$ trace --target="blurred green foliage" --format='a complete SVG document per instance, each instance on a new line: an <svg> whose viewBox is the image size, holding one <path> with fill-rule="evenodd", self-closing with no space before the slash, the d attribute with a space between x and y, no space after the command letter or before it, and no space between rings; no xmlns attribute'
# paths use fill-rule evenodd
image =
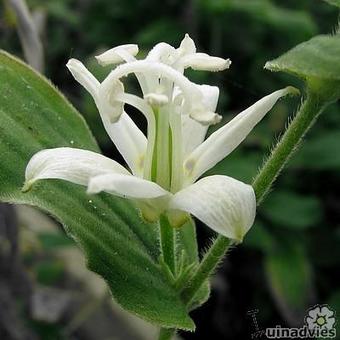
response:
<svg viewBox="0 0 340 340"><path fill-rule="evenodd" d="M223 57L230 57L233 63L231 69L223 73L211 74L191 72L194 80L220 86L221 94L218 110L226 121L267 93L287 85L302 86L296 79L284 74L275 74L262 70L265 62L277 57L296 45L318 34L333 32L339 19L339 9L319 0L191 0L186 1L172 0L157 1L153 0L95 0L28 0L31 9L43 9L47 17L47 24L43 34L46 51L47 75L66 93L85 116L102 148L108 155L120 159L99 122L97 111L89 95L79 88L64 66L69 57L74 56L86 62L89 68L101 79L109 72L97 66L92 56L100 50L124 43L139 43L142 54L157 42L164 41L177 46L186 32L190 33L198 44L199 50ZM291 161L258 213L257 222L241 246L246 258L255 258L257 265L241 263L250 272L261 278L252 282L254 289L261 293L251 295L247 301L239 302L243 307L243 312L233 315L228 326L215 328L216 337L231 335L235 338L250 335L243 330L237 331L237 324L244 324L246 311L254 307L267 311L263 316L263 321L274 327L278 322L275 312L279 312L284 322L291 322L293 316L302 319L307 308L316 303L329 303L332 308L340 311L340 290L335 274L340 268L340 113L339 104L334 104L323 115L307 137L305 143ZM289 99L279 103L239 149L215 167L211 172L228 175L250 183L262 163L263 158L285 127L286 122L299 104L299 100ZM14 54L22 54L9 19L1 27L0 45ZM215 324L198 314L199 326L198 333L204 334L205 324L207 334L211 335L211 328ZM205 246L210 235L208 231L199 229L201 245ZM132 111L140 126L146 127L140 115ZM246 290L247 282L238 282ZM231 263L238 262L230 255ZM328 0L336 5L338 0Z"/></svg>

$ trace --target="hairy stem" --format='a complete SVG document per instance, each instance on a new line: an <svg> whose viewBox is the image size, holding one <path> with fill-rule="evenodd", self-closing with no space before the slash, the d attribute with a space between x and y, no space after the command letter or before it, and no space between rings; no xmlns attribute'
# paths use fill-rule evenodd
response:
<svg viewBox="0 0 340 340"><path fill-rule="evenodd" d="M323 108L323 102L320 102L316 95L309 94L301 106L298 112L289 125L286 131L279 142L278 142L256 177L252 185L256 194L257 202L259 205L270 189L271 186L292 155L297 149L302 139L311 126L313 125Z"/></svg>
<svg viewBox="0 0 340 340"><path fill-rule="evenodd" d="M320 101L318 97L310 92L294 118L289 125L281 139L277 144L259 172L253 183L253 187L256 195L258 204L262 201L274 181L289 159L296 149L305 134L313 124L324 107L324 102ZM223 236L219 235L215 240L209 250L205 255L197 270L187 285L182 292L184 301L189 305L198 290L213 272L226 253L231 243L229 239Z"/></svg>
<svg viewBox="0 0 340 340"><path fill-rule="evenodd" d="M225 254L231 243L231 242L227 237L218 236L211 246L208 251L205 255L199 267L195 273L193 278L189 282L189 283L185 288L182 293L182 298L186 305L190 306L190 304L195 296L195 295L199 289L206 280L214 271Z"/></svg>
<svg viewBox="0 0 340 340"><path fill-rule="evenodd" d="M169 223L168 219L165 215L161 215L160 220L160 235L161 251L164 262L165 263L166 263L173 274L175 275L176 268L175 257L175 230Z"/></svg>

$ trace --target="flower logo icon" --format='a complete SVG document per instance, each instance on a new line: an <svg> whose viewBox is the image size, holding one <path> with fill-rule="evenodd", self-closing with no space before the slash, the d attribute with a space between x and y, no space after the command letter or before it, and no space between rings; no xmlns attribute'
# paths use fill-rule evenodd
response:
<svg viewBox="0 0 340 340"><path fill-rule="evenodd" d="M322 329L327 329L329 330L333 328L336 320L335 319L335 312L330 309L328 305L316 305L308 310L307 314L305 318L305 322L307 325L309 329L319 328Z"/></svg>

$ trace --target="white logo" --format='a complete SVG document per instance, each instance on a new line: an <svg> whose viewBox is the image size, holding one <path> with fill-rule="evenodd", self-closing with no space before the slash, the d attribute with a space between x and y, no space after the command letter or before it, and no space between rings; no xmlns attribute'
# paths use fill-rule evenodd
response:
<svg viewBox="0 0 340 340"><path fill-rule="evenodd" d="M319 328L322 329L326 329L330 330L333 329L336 320L335 319L335 313L328 307L330 306L322 305L316 305L308 310L307 314L305 318L305 322L307 325L309 329Z"/></svg>
<svg viewBox="0 0 340 340"><path fill-rule="evenodd" d="M336 333L335 322L336 322L335 313L328 305L316 305L309 309L304 319L304 324L300 327L289 328L278 325L272 328L260 329L256 319L256 314L260 311L258 310L249 311L248 314L252 319L255 331L252 335L253 339L259 338L276 339L331 339L336 337Z"/></svg>

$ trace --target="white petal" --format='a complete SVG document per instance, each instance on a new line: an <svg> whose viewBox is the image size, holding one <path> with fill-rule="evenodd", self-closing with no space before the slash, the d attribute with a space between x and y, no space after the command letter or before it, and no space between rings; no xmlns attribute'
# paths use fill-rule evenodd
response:
<svg viewBox="0 0 340 340"><path fill-rule="evenodd" d="M116 96L124 92L124 88L122 83L118 80L112 82L109 87L99 83L99 82L86 68L81 62L75 59L70 59L66 66L67 66L70 71L75 79L91 94L102 117L106 117L112 122L117 121L123 112L124 103L115 101L115 96Z"/></svg>
<svg viewBox="0 0 340 340"><path fill-rule="evenodd" d="M124 109L124 103L116 99L120 95L124 93L124 88L123 83L117 79L109 84L105 82L101 83L98 90L98 97L96 101L96 104L100 113L102 117L107 117L111 123L117 122L122 114Z"/></svg>
<svg viewBox="0 0 340 340"><path fill-rule="evenodd" d="M118 64L129 60L131 56L133 57L137 55L139 50L138 45L134 44L127 44L125 45L121 45L113 48L95 57L100 65L104 66L114 64Z"/></svg>
<svg viewBox="0 0 340 340"><path fill-rule="evenodd" d="M326 316L328 318L332 317L334 316L334 312L329 309L328 307L324 306L323 306L320 311L320 314Z"/></svg>
<svg viewBox="0 0 340 340"><path fill-rule="evenodd" d="M241 241L254 222L256 210L256 201L255 194L251 186L229 177L216 175L204 178L175 194L172 198L169 204L169 208L181 210L191 213L213 230L229 238L239 241Z"/></svg>
<svg viewBox="0 0 340 340"><path fill-rule="evenodd" d="M181 62L184 68L188 68L189 67L195 70L212 71L212 72L221 71L226 69L230 67L231 63L230 59L225 59L217 57L209 56L208 54L202 53L193 53L195 54L191 54L184 56L181 60Z"/></svg>
<svg viewBox="0 0 340 340"><path fill-rule="evenodd" d="M148 54L145 60L152 62L160 62L164 63L168 65L172 64L175 60L176 53L176 49L172 46L166 43L162 42L157 44L156 44Z"/></svg>
<svg viewBox="0 0 340 340"><path fill-rule="evenodd" d="M86 150L66 147L60 147L62 148L48 149L40 151L33 156L26 167L25 178L25 185L23 190L27 190L32 186L35 181L42 179L61 179L82 185L87 185L90 178L99 175L109 173L117 173L129 175L128 171L118 163L104 156L94 152Z"/></svg>
<svg viewBox="0 0 340 340"><path fill-rule="evenodd" d="M185 157L193 151L197 146L203 142L209 126L199 123L193 119L188 115L181 115L182 125L182 130L183 152L183 156Z"/></svg>
<svg viewBox="0 0 340 340"><path fill-rule="evenodd" d="M145 156L147 147L147 139L141 130L137 126L125 111L116 123L103 122L106 130L109 135L111 139L126 162L133 174L140 177L143 175L143 171L144 161Z"/></svg>
<svg viewBox="0 0 340 340"><path fill-rule="evenodd" d="M194 54L196 51L196 47L194 42L189 35L190 34L185 34L185 36L181 42L179 47L183 55L190 54Z"/></svg>
<svg viewBox="0 0 340 340"><path fill-rule="evenodd" d="M66 65L72 74L75 79L91 94L94 99L98 98L97 97L98 89L100 84L98 80L94 77L80 61L76 59L70 59Z"/></svg>
<svg viewBox="0 0 340 340"><path fill-rule="evenodd" d="M202 84L204 85L197 85L203 96L203 104L206 108L209 112L210 111L214 112L216 109L218 101L219 95L219 89L217 86L213 86Z"/></svg>
<svg viewBox="0 0 340 340"><path fill-rule="evenodd" d="M127 198L140 199L148 199L161 197L166 196L171 194L162 188L157 184L153 182L143 179L132 176L125 175L119 174L105 174L90 179L88 187L88 193L98 193L103 191Z"/></svg>
<svg viewBox="0 0 340 340"><path fill-rule="evenodd" d="M182 74L171 67L162 63L141 60L120 65L109 74L107 78L103 81L102 86L108 89L110 89L112 85L115 81L132 73L136 74L141 73L147 78L151 77L155 77L165 78L169 81L173 82L175 86L179 86L184 98L184 108L186 112L190 112L193 105L197 103L200 104L202 100L202 95L198 88ZM145 94L153 92L157 93L157 88L154 89L150 88L149 91Z"/></svg>
<svg viewBox="0 0 340 340"><path fill-rule="evenodd" d="M228 123L215 132L204 142L200 145L189 155L185 161L185 169L187 177L192 181L194 181L204 173L229 154L242 142L255 126L275 104L279 98L293 92L291 87L277 91L263 98L241 113Z"/></svg>
<svg viewBox="0 0 340 340"><path fill-rule="evenodd" d="M209 125L204 125L191 118L189 115L184 114L182 117L182 132L183 148L184 156L188 155L191 152L200 144L204 141ZM219 88L215 86L203 85L197 85L201 92L203 96L203 104L207 111L213 112L216 110L219 94Z"/></svg>

